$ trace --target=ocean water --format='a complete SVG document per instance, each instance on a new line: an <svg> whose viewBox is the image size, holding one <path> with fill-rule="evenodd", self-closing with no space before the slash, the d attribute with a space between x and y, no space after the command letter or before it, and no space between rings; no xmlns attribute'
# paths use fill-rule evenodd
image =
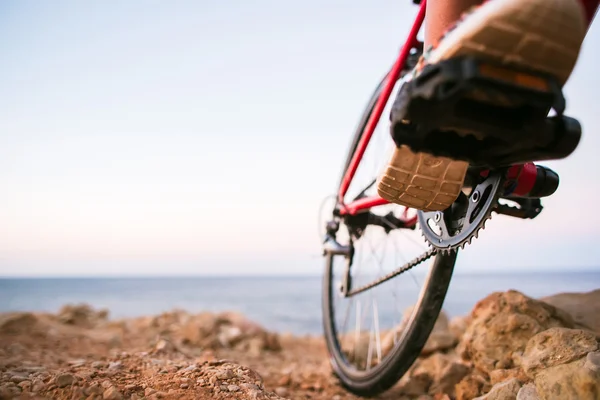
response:
<svg viewBox="0 0 600 400"><path fill-rule="evenodd" d="M112 318L130 317L154 314L178 308L193 312L234 310L239 311L273 331L300 334L318 334L322 333L321 320L321 277L187 277L183 278L59 278L37 279L0 279L0 312L13 311L46 311L55 312L66 303L87 303L95 307L109 309ZM600 288L600 270L589 272L496 274L456 274L452 280L444 308L450 316L467 314L477 301L493 291L518 290L532 297L540 297L561 292L580 292Z"/></svg>

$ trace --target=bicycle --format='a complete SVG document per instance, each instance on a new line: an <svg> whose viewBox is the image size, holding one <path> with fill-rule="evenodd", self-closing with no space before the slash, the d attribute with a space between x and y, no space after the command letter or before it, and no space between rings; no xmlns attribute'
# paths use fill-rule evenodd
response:
<svg viewBox="0 0 600 400"><path fill-rule="evenodd" d="M533 162L567 157L576 149L581 136L581 127L577 120L564 115L565 101L561 90L551 77L531 71L516 70L467 58L444 61L423 71L418 79L404 83L402 78L413 69L423 51L423 43L417 38L424 20L426 1L413 0L419 7L414 23L394 65L377 86L360 120L348 152L330 220L325 225L323 253L326 261L322 292L323 326L333 372L345 388L357 395L372 396L388 390L403 377L421 353L440 313L451 279L459 250L470 244L494 213L522 219L535 219L543 209L540 198L550 196L558 188L558 174ZM367 174L365 184L356 184L358 171L367 164L364 159L385 108L391 106L392 128L385 139L389 145L409 145L413 151L428 151L435 155L450 156L468 161L470 165L462 194L450 208L442 212L421 212L390 204L372 192L376 182L378 170ZM416 265L433 260L414 306L409 312L398 312L397 297L380 305L372 293L373 289L392 285L402 274L412 274ZM390 270L384 270L384 261L388 261L386 242L379 248L372 246L372 236L388 240L391 236L412 238L401 247L396 246L397 254L417 241L408 234L418 234L419 229L427 246L421 253L399 266L395 259ZM440 126L456 126L488 133L484 138L455 136L452 144L445 140L451 132L439 130ZM368 257L377 263L381 277L360 275L360 263L366 259L360 246L370 247ZM598 7L598 0L583 0L590 24ZM509 106L501 108L486 103L485 96L503 96ZM392 327L386 330L380 327L382 314ZM357 328L346 334L345 329L353 319ZM393 92L399 93L392 105L389 100ZM350 301L347 307L337 306L337 302ZM531 141L514 140L519 137L533 137ZM349 196L350 188L355 186L357 194ZM373 319L364 317L369 310L373 313ZM381 256L375 255L382 246L385 250ZM388 160L377 152L379 161Z"/></svg>

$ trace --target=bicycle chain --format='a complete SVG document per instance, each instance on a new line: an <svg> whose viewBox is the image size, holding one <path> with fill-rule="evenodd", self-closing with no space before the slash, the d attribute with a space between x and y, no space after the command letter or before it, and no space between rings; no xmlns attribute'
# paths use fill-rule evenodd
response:
<svg viewBox="0 0 600 400"><path fill-rule="evenodd" d="M345 296L348 297L361 293L381 284L399 275L408 271L416 266L421 263L427 260L438 253L438 249L432 249L418 257L412 260L400 267L395 270L371 283L350 291Z"/></svg>

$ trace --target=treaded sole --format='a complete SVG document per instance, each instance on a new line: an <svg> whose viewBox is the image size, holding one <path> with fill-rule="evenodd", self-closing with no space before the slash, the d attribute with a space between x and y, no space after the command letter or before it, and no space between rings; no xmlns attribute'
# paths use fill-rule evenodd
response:
<svg viewBox="0 0 600 400"><path fill-rule="evenodd" d="M585 13L578 0L490 0L484 4L445 37L431 55L429 62L433 63L454 57L469 55L510 65L524 67L555 75L564 85L574 68L586 31ZM378 194L388 201L424 211L441 211L447 209L458 197L462 188L468 165L464 162L442 157L436 157L423 153L415 153L403 145L395 151L384 173L378 183Z"/></svg>
<svg viewBox="0 0 600 400"><path fill-rule="evenodd" d="M424 153L415 153L406 146L401 146L394 151L390 162L378 183L378 195L388 201L424 211L442 211L449 207L457 198L461 192L468 166L467 162L454 160L443 157L437 157Z"/></svg>

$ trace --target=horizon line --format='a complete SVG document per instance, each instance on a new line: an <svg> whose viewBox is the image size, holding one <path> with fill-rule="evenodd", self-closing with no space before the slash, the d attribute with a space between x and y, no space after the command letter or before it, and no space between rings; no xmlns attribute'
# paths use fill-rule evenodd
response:
<svg viewBox="0 0 600 400"><path fill-rule="evenodd" d="M322 278L323 274L306 273L308 274L279 274L267 273L247 274L243 273L237 274L205 274L159 274L105 275L31 275L0 275L0 280L35 279L172 279L193 278L222 279L243 278L256 279L273 278L277 279L286 278ZM583 268L555 269L519 269L507 271L506 269L483 270L461 271L456 271L452 276L487 275L524 275L540 273L560 274L571 273L600 273L600 267L583 267Z"/></svg>

